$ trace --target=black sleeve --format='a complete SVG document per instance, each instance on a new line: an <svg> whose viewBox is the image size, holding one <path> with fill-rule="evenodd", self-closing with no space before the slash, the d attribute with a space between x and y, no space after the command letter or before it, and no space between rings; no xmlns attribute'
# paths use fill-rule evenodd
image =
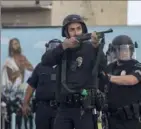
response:
<svg viewBox="0 0 141 129"><path fill-rule="evenodd" d="M36 89L38 84L38 72L40 65L41 64L38 64L33 71L31 76L28 78L27 82L31 87Z"/></svg>
<svg viewBox="0 0 141 129"><path fill-rule="evenodd" d="M43 56L42 57L41 61L42 65L48 65L53 66L59 64L61 61L61 59L63 55L64 51L62 45L59 45L59 46L49 51L45 52Z"/></svg>
<svg viewBox="0 0 141 129"><path fill-rule="evenodd" d="M100 74L103 70L104 72L107 67L107 59L102 49L102 53L101 51L100 55L101 53L100 57L100 61L99 62L97 71L98 73L97 72L98 78L98 87L100 91L104 92L104 88L105 84L103 80L102 79L101 77L100 79ZM98 54L99 50L99 46L98 48L94 48L94 56L95 54L94 66L95 68L95 64L96 66L98 59L99 61L98 57L99 59L98 55L99 56Z"/></svg>
<svg viewBox="0 0 141 129"><path fill-rule="evenodd" d="M141 63L139 63L135 64L135 66L133 67L133 71L132 71L131 75L135 76L138 80L140 83L141 81Z"/></svg>
<svg viewBox="0 0 141 129"><path fill-rule="evenodd" d="M106 73L107 63L107 58L103 51L102 50L100 63L99 67L99 71L105 71Z"/></svg>
<svg viewBox="0 0 141 129"><path fill-rule="evenodd" d="M103 53L103 49L102 52L101 50L100 57L98 57L99 55L98 56L99 48L100 47L96 48L95 49L95 57L96 55L95 65L97 62L97 60L99 60L98 58L100 58L100 59L99 63L98 68L98 72L105 71L105 70L107 67L107 58L104 52Z"/></svg>
<svg viewBox="0 0 141 129"><path fill-rule="evenodd" d="M105 87L107 84L108 86L110 82L107 80L109 80L107 75L106 77L103 73L103 72L107 74L110 72L108 72L109 66L105 66L104 69L104 71L103 69L100 73L99 71L98 77L99 85L98 86L100 91L104 92Z"/></svg>
<svg viewBox="0 0 141 129"><path fill-rule="evenodd" d="M104 82L102 79L98 78L98 89L102 92L104 92L105 83Z"/></svg>

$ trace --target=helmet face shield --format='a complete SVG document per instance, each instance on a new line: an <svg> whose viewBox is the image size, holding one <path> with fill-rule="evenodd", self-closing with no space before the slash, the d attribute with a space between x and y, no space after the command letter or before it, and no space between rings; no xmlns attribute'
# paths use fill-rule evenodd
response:
<svg viewBox="0 0 141 129"><path fill-rule="evenodd" d="M60 43L56 42L52 42L54 43L50 43L47 48L48 50L56 48Z"/></svg>
<svg viewBox="0 0 141 129"><path fill-rule="evenodd" d="M116 54L116 58L119 60L126 61L133 59L137 58L136 57L135 52L135 47L136 49L135 45L130 37L126 35L120 35L118 36L117 36L113 39L112 44L112 49L115 53Z"/></svg>
<svg viewBox="0 0 141 129"><path fill-rule="evenodd" d="M133 48L133 46L132 45L124 44L125 45L120 45L115 47L115 53L118 60L128 61L129 60L133 59L133 54L134 56L133 51L134 53Z"/></svg>

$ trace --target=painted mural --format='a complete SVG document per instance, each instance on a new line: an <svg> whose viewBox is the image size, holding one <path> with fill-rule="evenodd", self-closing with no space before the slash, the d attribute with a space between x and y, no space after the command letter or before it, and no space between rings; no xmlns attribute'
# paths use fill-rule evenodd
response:
<svg viewBox="0 0 141 129"><path fill-rule="evenodd" d="M22 29L17 28L19 29L2 29L1 36L1 62L2 66L5 60L8 56L8 48L9 40L12 38L18 38L20 42L23 53L28 59L34 67L39 63L42 55L45 51L45 43L54 38L58 38L62 40L64 39L61 36L61 28L28 28ZM106 35L106 43L104 51L106 51L109 42L110 44L112 40L115 36L122 34L125 34L130 36L133 40L133 41L137 41L139 45L140 48L141 46L141 26L103 26L101 27L89 27L89 32L96 31L102 31L111 28L115 31L114 32ZM137 52L137 59L141 61L141 53L138 47Z"/></svg>

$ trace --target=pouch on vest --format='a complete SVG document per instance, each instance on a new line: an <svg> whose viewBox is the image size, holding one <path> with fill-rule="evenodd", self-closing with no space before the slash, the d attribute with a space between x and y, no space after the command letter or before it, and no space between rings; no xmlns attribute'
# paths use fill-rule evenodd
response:
<svg viewBox="0 0 141 129"><path fill-rule="evenodd" d="M130 106L124 106L123 108L125 112L125 114L127 118L127 119L131 120L133 117L133 112L131 110Z"/></svg>
<svg viewBox="0 0 141 129"><path fill-rule="evenodd" d="M137 120L139 118L140 114L139 104L132 104L133 115Z"/></svg>

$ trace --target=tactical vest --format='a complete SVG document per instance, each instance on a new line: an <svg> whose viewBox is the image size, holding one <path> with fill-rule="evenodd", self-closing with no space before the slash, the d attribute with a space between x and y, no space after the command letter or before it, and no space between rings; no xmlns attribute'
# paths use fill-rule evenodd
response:
<svg viewBox="0 0 141 129"><path fill-rule="evenodd" d="M121 85L120 86L115 84L110 84L109 87L108 99L109 107L112 108L117 108L122 107L128 105L132 105L130 104L137 103L139 101L141 101L141 83L138 83L138 84L131 86L132 85L127 86ZM110 66L109 64L109 71L110 69L109 73L112 75L118 75L116 76L125 75L130 75L132 73L133 69L133 67L137 62L136 60L132 60L127 63L123 65L123 64L118 66L116 61L114 64L113 62Z"/></svg>
<svg viewBox="0 0 141 129"><path fill-rule="evenodd" d="M37 100L54 100L55 98L56 82L56 68L46 67L48 66L42 66L40 69L39 73L38 74L38 79L39 77L38 81L38 85L36 91L36 96Z"/></svg>
<svg viewBox="0 0 141 129"><path fill-rule="evenodd" d="M68 85L69 88L73 89L78 90L82 88L88 88L88 86L93 85L93 82L92 69L94 65L94 60L96 57L95 51L93 49L91 45L86 43L81 46L81 49L75 50L68 50L66 53L66 55L62 61L62 72L66 73L66 81ZM65 65L67 66L64 66ZM65 69L67 70L64 70Z"/></svg>

